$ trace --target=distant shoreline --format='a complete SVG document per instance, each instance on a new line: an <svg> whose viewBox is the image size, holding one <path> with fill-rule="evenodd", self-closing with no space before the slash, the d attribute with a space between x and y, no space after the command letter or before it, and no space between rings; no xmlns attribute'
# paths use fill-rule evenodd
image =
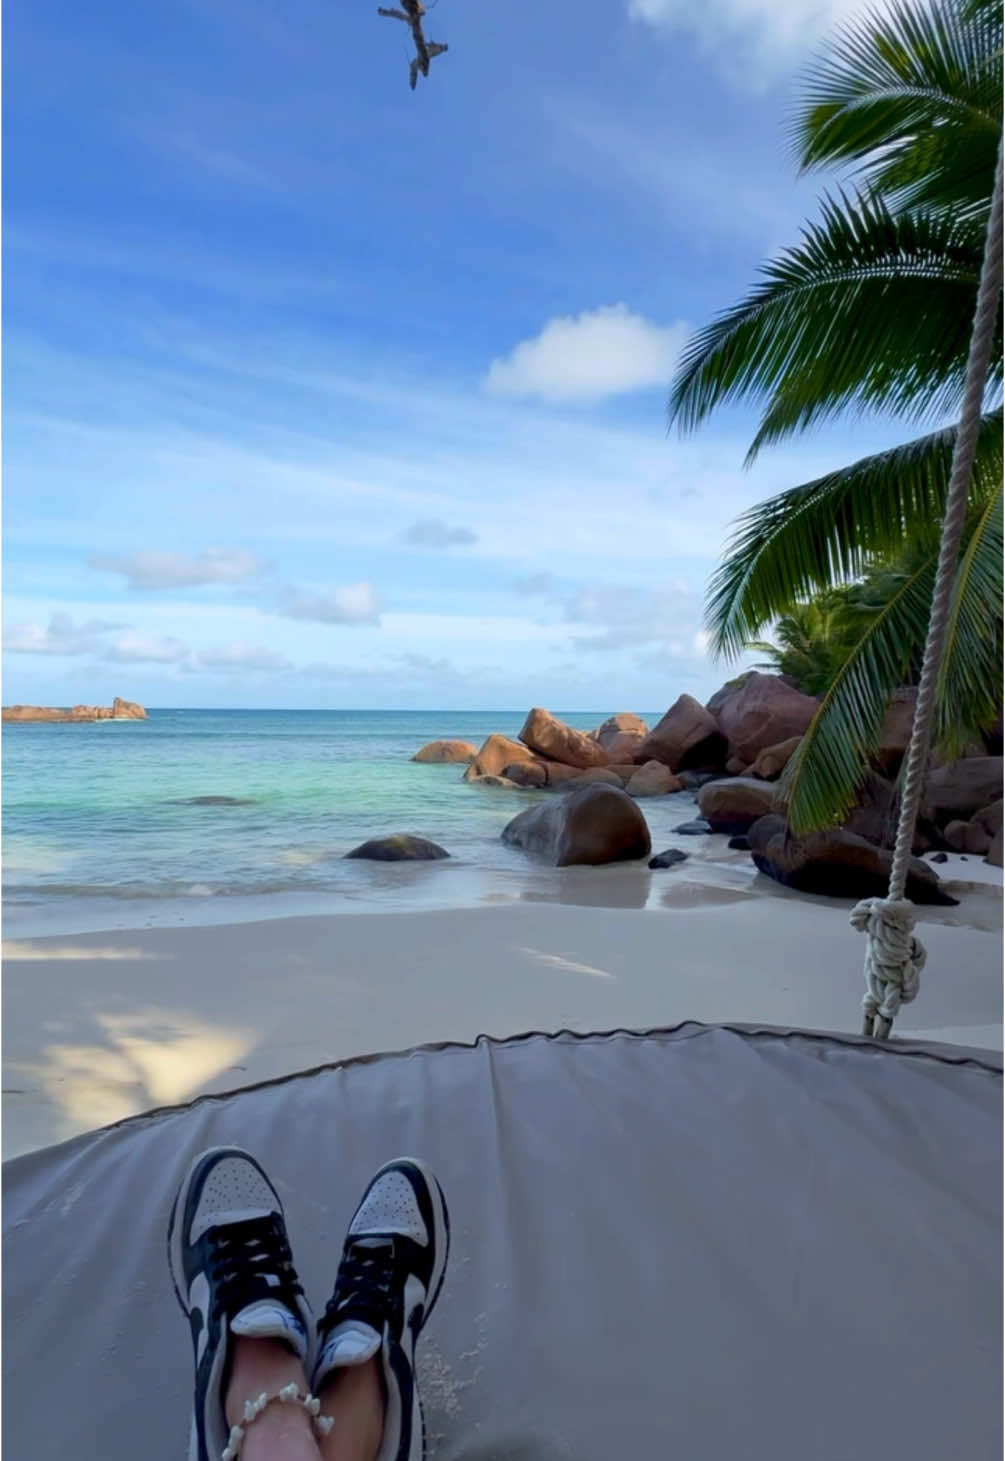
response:
<svg viewBox="0 0 1005 1461"><path fill-rule="evenodd" d="M68 709L24 704L15 704L0 708L0 719L6 724L89 723L112 721L141 721L147 719L147 712L141 704L116 697L111 706L101 706L78 704Z"/></svg>

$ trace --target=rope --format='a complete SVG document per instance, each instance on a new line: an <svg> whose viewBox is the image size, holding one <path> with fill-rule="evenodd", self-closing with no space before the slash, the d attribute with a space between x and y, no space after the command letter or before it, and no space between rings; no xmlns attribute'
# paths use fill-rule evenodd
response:
<svg viewBox="0 0 1005 1461"><path fill-rule="evenodd" d="M927 958L925 949L913 934L913 905L907 900L871 898L861 901L852 912L851 923L856 930L867 934L868 939L865 962L866 995L863 1000L865 1034L885 1038L901 1005L908 1003L916 997L920 986L920 975Z"/></svg>
<svg viewBox="0 0 1005 1461"><path fill-rule="evenodd" d="M936 687L946 648L949 614L963 530L997 318L1003 259L1003 152L1000 140L982 268L965 377L960 422L955 442L933 599L904 780L904 790L886 899L866 899L852 911L852 926L867 933L863 1034L886 1039L898 1008L916 996L926 952L912 934L914 923L913 905L904 897L917 819L922 798L936 710Z"/></svg>

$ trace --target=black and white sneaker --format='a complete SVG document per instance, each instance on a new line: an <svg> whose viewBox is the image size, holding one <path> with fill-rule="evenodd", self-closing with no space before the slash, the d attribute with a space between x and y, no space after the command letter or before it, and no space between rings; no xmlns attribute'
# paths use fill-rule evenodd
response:
<svg viewBox="0 0 1005 1461"><path fill-rule="evenodd" d="M188 1461L219 1461L230 1437L223 1404L229 1377L232 1336L282 1339L304 1361L310 1346L312 1317L293 1267L280 1199L259 1164L239 1148L216 1148L197 1157L179 1189L168 1230L169 1264L178 1300L191 1325L196 1371L194 1408Z"/></svg>
<svg viewBox="0 0 1005 1461"><path fill-rule="evenodd" d="M449 1246L449 1220L445 1201L437 1179L422 1162L401 1158L384 1166L372 1180L350 1224L333 1293L318 1327L318 1355L311 1387L316 1395L334 1369L364 1363L379 1353L386 1394L383 1437L376 1461L420 1461L425 1455L424 1418L413 1369L417 1339L437 1300L445 1272Z"/></svg>

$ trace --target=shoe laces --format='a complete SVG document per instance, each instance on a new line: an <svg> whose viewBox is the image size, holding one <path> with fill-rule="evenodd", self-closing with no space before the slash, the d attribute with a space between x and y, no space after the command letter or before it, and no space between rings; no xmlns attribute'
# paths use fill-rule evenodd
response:
<svg viewBox="0 0 1005 1461"><path fill-rule="evenodd" d="M402 1281L401 1263L392 1237L382 1240L358 1240L347 1245L340 1264L333 1294L326 1306L321 1325L326 1331L348 1318L363 1320L379 1331L385 1318L391 1316Z"/></svg>
<svg viewBox="0 0 1005 1461"><path fill-rule="evenodd" d="M257 1300L268 1298L283 1303L292 1313L297 1314L297 1299L303 1292L293 1266L292 1256L283 1222L278 1214L274 1214L230 1224L215 1230L213 1252L210 1264L219 1309L232 1317Z"/></svg>

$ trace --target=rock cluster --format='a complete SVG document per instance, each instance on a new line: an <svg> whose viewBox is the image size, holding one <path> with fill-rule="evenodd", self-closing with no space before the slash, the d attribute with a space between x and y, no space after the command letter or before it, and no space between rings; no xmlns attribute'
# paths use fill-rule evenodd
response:
<svg viewBox="0 0 1005 1461"><path fill-rule="evenodd" d="M750 671L725 684L705 705L683 693L653 727L632 712L618 712L590 732L575 729L542 707L531 709L516 740L493 733L477 751L467 742L435 742L418 752L414 760L468 764L463 779L487 788L563 793L552 806L536 805L513 820L503 834L507 840L557 861L608 861L640 856L641 829L646 823L637 807L633 818L625 811L638 799L696 791L701 816L674 830L749 838L751 854L761 870L793 887L840 896L862 896L860 889L883 893L899 810L897 777L910 737L917 690L905 686L891 695L875 761L865 770L857 801L840 828L794 840L786 824L786 771L819 707L819 700L802 693L787 677ZM1002 863L1002 757L985 751L1000 748L999 738L966 749L960 759L945 765L932 758L913 850L917 853L949 848ZM929 865L914 863L910 882L920 901L947 902ZM602 814L593 838L586 833L587 821Z"/></svg>
<svg viewBox="0 0 1005 1461"><path fill-rule="evenodd" d="M76 705L69 709L65 709L18 704L2 708L2 720L6 722L47 723L84 723L111 720L142 720L147 718L145 708L138 703L116 697L111 706Z"/></svg>

